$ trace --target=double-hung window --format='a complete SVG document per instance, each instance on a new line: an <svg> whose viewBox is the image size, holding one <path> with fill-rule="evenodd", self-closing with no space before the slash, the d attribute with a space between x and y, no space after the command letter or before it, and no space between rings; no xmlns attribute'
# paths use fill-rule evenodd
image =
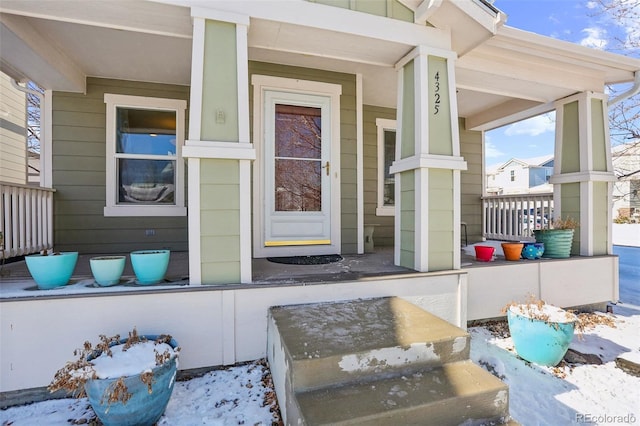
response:
<svg viewBox="0 0 640 426"><path fill-rule="evenodd" d="M377 130L378 176L378 199L376 211L376 216L393 216L395 212L395 177L389 171L392 164L395 160L396 138L396 121L387 119L378 118L376 121Z"/></svg>
<svg viewBox="0 0 640 426"><path fill-rule="evenodd" d="M181 100L109 94L105 94L106 112L106 203L104 211L105 216L186 216L186 208L184 204L184 167L181 151L184 142L186 101Z"/></svg>

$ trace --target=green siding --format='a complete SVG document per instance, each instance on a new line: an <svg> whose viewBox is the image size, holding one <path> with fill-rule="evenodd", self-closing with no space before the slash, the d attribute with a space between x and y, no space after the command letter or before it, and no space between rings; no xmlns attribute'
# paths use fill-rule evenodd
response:
<svg viewBox="0 0 640 426"><path fill-rule="evenodd" d="M453 171L442 169L429 169L428 174L429 208L428 217L428 227L429 231L428 240L429 247L428 260L428 271L445 270L453 269L453 196L454 192L453 183Z"/></svg>
<svg viewBox="0 0 640 426"><path fill-rule="evenodd" d="M605 126L603 110L603 101L600 99L592 99L591 102L592 138L593 150L592 154L593 160L593 170L598 171L607 171L606 152L606 143Z"/></svg>
<svg viewBox="0 0 640 426"><path fill-rule="evenodd" d="M594 199L593 218L594 229L590 230L593 234L593 255L604 255L608 254L608 248L609 244L608 237L608 226L611 222L610 212L608 204L608 182L593 182L593 195Z"/></svg>
<svg viewBox="0 0 640 426"><path fill-rule="evenodd" d="M205 48L201 135L202 140L238 142L238 98L236 30L235 24L207 20L205 30ZM223 119L218 115L224 115Z"/></svg>
<svg viewBox="0 0 640 426"><path fill-rule="evenodd" d="M352 10L379 16L387 17L413 23L414 21L414 15L412 11L397 0L307 0L315 3Z"/></svg>
<svg viewBox="0 0 640 426"><path fill-rule="evenodd" d="M467 223L468 244L475 242L482 241L482 204L483 184L484 178L482 173L483 155L483 136L482 132L465 130L465 124L464 119L460 119L459 123L461 155L467 163L467 170L461 171L461 220ZM460 238L464 238L463 233Z"/></svg>
<svg viewBox="0 0 640 426"><path fill-rule="evenodd" d="M200 216L200 228L202 280L202 284L217 284L238 283L240 279L240 212L239 162L235 160L202 159L200 166L200 197L201 201Z"/></svg>
<svg viewBox="0 0 640 426"><path fill-rule="evenodd" d="M401 151L400 155L401 159L407 158L415 155L415 94L414 71L414 61L410 61L402 70L403 74L402 118L401 146Z"/></svg>
<svg viewBox="0 0 640 426"><path fill-rule="evenodd" d="M581 202L580 193L580 183L567 183L565 184L561 184L561 217L564 218L571 217L578 221L580 220L580 206ZM579 255L580 237L579 228L575 230L571 253L575 255Z"/></svg>
<svg viewBox="0 0 640 426"><path fill-rule="evenodd" d="M52 148L54 200L54 242L56 250L72 250L84 253L126 253L134 250L167 248L176 251L186 251L188 246L187 217L105 217L102 212L105 205L106 160L105 155L106 133L106 106L103 99L106 93L188 100L189 88L182 86L92 78L87 78L87 94L54 92L52 103L53 115ZM155 230L155 235L147 236L145 230Z"/></svg>
<svg viewBox="0 0 640 426"><path fill-rule="evenodd" d="M250 76L254 74L307 80L338 84L342 86L342 94L340 98L340 128L341 138L340 142L341 180L341 234L342 244L341 251L345 254L357 253L357 214L356 129L356 81L354 75L299 67L293 67L275 64L249 61L249 72ZM253 90L250 90L250 110L253 114ZM250 121L253 123L253 116ZM253 131L253 124L250 130Z"/></svg>
<svg viewBox="0 0 640 426"><path fill-rule="evenodd" d="M416 212L415 201L415 171L407 171L400 174L401 191L400 210L401 217L400 220L400 233L401 231L400 244L401 255L400 258L400 265L411 269L415 268L415 216Z"/></svg>
<svg viewBox="0 0 640 426"><path fill-rule="evenodd" d="M562 147L561 172L566 173L576 172L580 171L579 122L579 113L578 102L576 101L564 105L563 110Z"/></svg>
<svg viewBox="0 0 640 426"><path fill-rule="evenodd" d="M429 154L444 155L453 155L452 138L452 128L450 104L448 85L448 79L447 60L439 57L429 56L428 59L429 85L428 90L429 110L428 114L429 130Z"/></svg>
<svg viewBox="0 0 640 426"><path fill-rule="evenodd" d="M377 201L378 168L377 133L376 118L396 120L396 111L392 109L367 105L363 105L363 127L364 149L363 169L364 179L364 224L378 224L379 226L375 228L374 237L374 242L376 247L392 247L394 244L394 216L376 216Z"/></svg>

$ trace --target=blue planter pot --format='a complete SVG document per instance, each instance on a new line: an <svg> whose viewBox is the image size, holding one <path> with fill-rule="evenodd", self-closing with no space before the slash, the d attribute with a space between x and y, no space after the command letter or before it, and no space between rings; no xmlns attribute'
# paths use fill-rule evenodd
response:
<svg viewBox="0 0 640 426"><path fill-rule="evenodd" d="M138 284L145 285L149 285L158 283L163 280L169 263L170 255L170 250L143 250L141 251L135 251L130 253L132 266L137 279Z"/></svg>
<svg viewBox="0 0 640 426"><path fill-rule="evenodd" d="M90 268L97 284L101 286L109 286L119 284L122 275L125 267L126 256L101 256L90 258Z"/></svg>
<svg viewBox="0 0 640 426"><path fill-rule="evenodd" d="M510 307L507 313L509 328L516 351L521 358L534 363L547 366L555 366L562 360L574 336L575 321L565 320L557 321L533 319L519 312L517 307Z"/></svg>
<svg viewBox="0 0 640 426"><path fill-rule="evenodd" d="M526 259L537 259L541 258L544 252L544 243L538 242L523 242L524 246L522 250L522 257Z"/></svg>
<svg viewBox="0 0 640 426"><path fill-rule="evenodd" d="M32 255L24 257L28 269L34 280L40 289L50 289L66 285L69 281L72 275L76 265L78 257L78 252L62 252L62 253L47 255Z"/></svg>
<svg viewBox="0 0 640 426"><path fill-rule="evenodd" d="M164 412L172 393L176 377L177 367L176 356L165 363L152 369L153 380L150 392L148 385L142 382L140 374L126 377L123 381L132 397L125 403L119 401L109 403L106 396L113 387L118 378L108 379L91 379L86 382L85 389L90 403L101 422L106 426L150 426L155 424L160 418ZM176 341L172 339L169 345L175 349L178 345ZM155 340L157 336L144 336L150 341Z"/></svg>

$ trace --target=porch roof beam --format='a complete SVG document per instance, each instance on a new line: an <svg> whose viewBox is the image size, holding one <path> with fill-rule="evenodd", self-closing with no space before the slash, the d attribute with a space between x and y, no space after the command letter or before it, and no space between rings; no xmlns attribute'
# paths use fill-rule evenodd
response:
<svg viewBox="0 0 640 426"><path fill-rule="evenodd" d="M207 0L161 0L165 3L190 7L210 8L213 4L215 9L249 16L253 19L259 19L356 35L369 38L404 44L409 46L424 45L446 49L450 49L450 36L449 31L359 12L300 0L277 3L270 1L251 0L243 1L231 0L211 2Z"/></svg>
<svg viewBox="0 0 640 426"><path fill-rule="evenodd" d="M95 0L80 3L75 0L65 0L38 2L32 2L20 0L3 0L0 4L0 12L29 17L128 31L190 39L192 38L192 23L189 9L187 8L147 1L125 2L106 0Z"/></svg>
<svg viewBox="0 0 640 426"><path fill-rule="evenodd" d="M86 75L78 65L35 29L30 24L24 17L0 13L0 37L2 41L2 56L1 69L15 79L21 81L29 79L35 81L44 88L56 87L62 90L77 92L85 92L86 86Z"/></svg>
<svg viewBox="0 0 640 426"><path fill-rule="evenodd" d="M487 109L477 114L467 117L465 121L467 130L480 131L487 131L543 114L554 110L554 103L550 102L541 104L536 102L522 99L512 99L495 107Z"/></svg>

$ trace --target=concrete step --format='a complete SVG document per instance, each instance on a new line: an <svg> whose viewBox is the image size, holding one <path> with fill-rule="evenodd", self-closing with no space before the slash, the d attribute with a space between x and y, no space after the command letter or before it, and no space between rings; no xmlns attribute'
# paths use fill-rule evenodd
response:
<svg viewBox="0 0 640 426"><path fill-rule="evenodd" d="M372 299L275 307L269 309L267 354L283 420L288 425L424 425L517 425L508 418L508 386L469 360L470 334L396 296Z"/></svg>
<svg viewBox="0 0 640 426"><path fill-rule="evenodd" d="M474 425L503 424L509 420L508 401L508 387L504 383L470 361L462 361L407 375L379 378L370 381L362 380L340 386L295 393L299 415L298 424L311 425L438 425Z"/></svg>
<svg viewBox="0 0 640 426"><path fill-rule="evenodd" d="M268 349L271 366L281 363L286 366L288 387L297 391L307 390L354 381L374 375L386 375L413 371L417 368L430 368L468 359L470 337L468 333L400 298L391 297L353 301L272 307L269 312Z"/></svg>

